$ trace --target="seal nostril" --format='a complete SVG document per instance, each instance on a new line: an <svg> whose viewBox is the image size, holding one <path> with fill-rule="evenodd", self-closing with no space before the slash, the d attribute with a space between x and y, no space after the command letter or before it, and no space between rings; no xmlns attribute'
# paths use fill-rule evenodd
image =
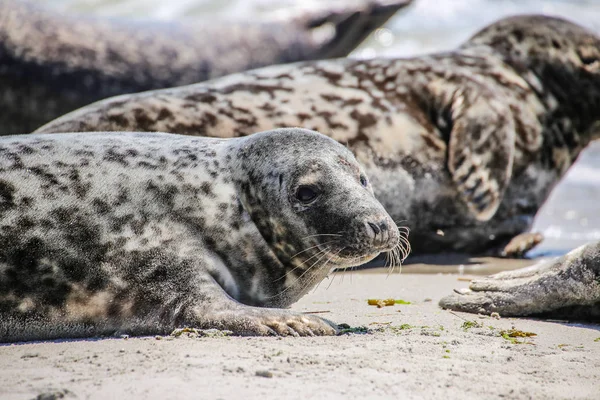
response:
<svg viewBox="0 0 600 400"><path fill-rule="evenodd" d="M381 231L385 231L389 230L389 226L386 221L379 223L379 227Z"/></svg>
<svg viewBox="0 0 600 400"><path fill-rule="evenodd" d="M380 233L381 231L379 227L375 224L370 222L368 222L368 224L371 228L375 234L376 235Z"/></svg>

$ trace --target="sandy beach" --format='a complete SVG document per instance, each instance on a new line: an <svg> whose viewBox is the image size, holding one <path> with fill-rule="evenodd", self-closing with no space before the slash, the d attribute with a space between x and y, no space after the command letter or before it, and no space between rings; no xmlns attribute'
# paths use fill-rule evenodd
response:
<svg viewBox="0 0 600 400"><path fill-rule="evenodd" d="M531 264L539 260L472 259L463 257L422 257L392 274L381 268L336 274L292 307L295 311L308 312L351 327L350 332L339 336L307 338L282 337L250 338L213 335L204 337L189 332L176 336L95 339L11 344L0 344L0 400L45 399L283 399L306 398L323 399L600 399L600 325L512 318L496 318L440 310L437 302L455 289L467 287L470 278ZM600 31L600 7L595 2L544 1L504 2L490 0L445 2L422 1L398 16L354 54L365 59L377 55L407 55L453 48L480 27L504 15L520 12L545 12L564 16ZM584 243L600 239L600 215L598 204L600 193L600 142L594 143L580 158L537 216L532 230L542 232L546 239L530 256L561 254ZM115 1L52 0L57 7L101 11L108 15L143 14L168 19L208 14L225 2L206 0L176 0L169 2L138 0ZM392 298L408 303L379 308L368 305L367 300ZM510 337L515 331L536 336ZM222 11L229 15L239 0Z"/></svg>
<svg viewBox="0 0 600 400"><path fill-rule="evenodd" d="M4 345L0 347L0 399L31 399L43 393L63 395L67 398L96 399L123 398L266 399L289 398L327 398L412 399L426 398L471 399L494 398L527 399L597 399L600 379L600 325L507 318L497 319L442 310L436 305L439 299L456 288L467 287L469 275L459 275L454 267L447 267L452 273L418 274L419 264L390 275L383 269L337 274L295 305L293 309L304 312L312 312L336 322L367 328L368 333L350 333L336 337L294 338L199 337L185 333L178 337L117 338ZM377 308L366 303L371 298L392 298L412 303ZM501 337L512 329L537 335L521 338ZM481 266L498 260L486 259L472 264Z"/></svg>

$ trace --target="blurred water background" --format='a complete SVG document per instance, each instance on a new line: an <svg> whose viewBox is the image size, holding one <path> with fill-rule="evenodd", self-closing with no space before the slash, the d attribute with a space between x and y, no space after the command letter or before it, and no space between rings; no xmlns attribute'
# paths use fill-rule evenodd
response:
<svg viewBox="0 0 600 400"><path fill-rule="evenodd" d="M505 16L529 13L539 13L564 17L594 30L600 33L600 1L594 0L415 0L414 4L399 13L384 27L378 30L350 56L358 58L412 56L425 53L452 49L484 26ZM536 219L533 230L541 232L545 235L545 241L529 255L560 254L588 241L600 240L600 142L596 142L582 154L579 161L554 191ZM190 20L198 22L235 19L257 20L276 17L281 13L297 12L324 5L322 0L92 0L45 0L57 9L90 13L106 16L169 20Z"/></svg>

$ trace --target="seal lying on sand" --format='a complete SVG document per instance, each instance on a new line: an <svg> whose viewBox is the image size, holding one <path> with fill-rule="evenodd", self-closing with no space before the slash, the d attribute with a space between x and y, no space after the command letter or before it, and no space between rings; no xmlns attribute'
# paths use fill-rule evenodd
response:
<svg viewBox="0 0 600 400"><path fill-rule="evenodd" d="M13 0L0 0L0 130L0 134L26 133L61 115L97 100L115 95L195 83L227 74L276 63L344 56L357 46L371 31L381 25L399 9L409 4L411 0L358 0L349 5L335 7L330 4L320 10L266 23L249 23L237 21L172 23L131 21L62 14L45 9L36 4Z"/></svg>
<svg viewBox="0 0 600 400"><path fill-rule="evenodd" d="M547 317L570 320L583 320L600 322L600 241L582 246L555 260L547 260L526 268L499 273L481 280L475 280L470 285L470 290L457 291L457 293L443 298L440 302L441 307L458 311L489 314L495 312L508 317L520 316Z"/></svg>
<svg viewBox="0 0 600 400"><path fill-rule="evenodd" d="M232 330L235 334L256 335L332 335L336 328L320 318L266 307L287 307L296 301L334 269L358 265L398 246L400 235L398 229L375 197L363 170L349 150L324 135L301 129L281 129L229 140L163 134L135 133L108 133L5 136L0 142L0 342L57 337L77 337L118 332L137 334L165 333L180 325Z"/></svg>
<svg viewBox="0 0 600 400"><path fill-rule="evenodd" d="M349 146L372 178L376 196L396 221L405 220L410 227L413 253L452 251L478 253L497 246L501 248L514 237L529 229L534 216L554 186L588 143L599 135L600 107L600 39L592 33L563 19L539 16L520 16L501 20L482 30L455 51L410 59L338 60L301 63L260 69L190 86L117 97L82 108L41 128L39 132L109 130L167 131L191 135L223 136L225 132L238 136L274 127L298 125L318 130ZM527 249L513 243L512 248Z"/></svg>

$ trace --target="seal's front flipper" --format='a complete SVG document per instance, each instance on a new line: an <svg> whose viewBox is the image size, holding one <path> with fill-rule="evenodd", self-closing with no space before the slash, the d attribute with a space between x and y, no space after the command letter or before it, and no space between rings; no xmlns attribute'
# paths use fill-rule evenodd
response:
<svg viewBox="0 0 600 400"><path fill-rule="evenodd" d="M458 311L489 314L496 311L502 316L542 316L552 318L564 318L578 320L600 321L600 241L581 247L556 260L548 260L532 266L513 271L503 272L481 280L472 281L469 290L457 291L452 295L442 298L439 304L443 308Z"/></svg>
<svg viewBox="0 0 600 400"><path fill-rule="evenodd" d="M334 323L318 317L294 312L282 309L255 307L242 304L231 298L211 276L207 275L197 289L197 293L192 299L193 303L189 305L184 320L178 321L180 325L203 329L215 329L232 331L234 335L253 336L313 336L336 335L337 327Z"/></svg>
<svg viewBox="0 0 600 400"><path fill-rule="evenodd" d="M460 196L478 221L487 221L494 215L502 199L511 177L514 153L515 133L514 123L510 109L484 87L467 87L458 89L451 94L450 109L452 125L448 146L448 168Z"/></svg>
<svg viewBox="0 0 600 400"><path fill-rule="evenodd" d="M334 323L318 317L280 309L254 307L238 304L230 309L213 312L207 310L200 313L197 318L201 321L201 328L213 328L232 331L234 335L251 336L315 336L336 335L337 327Z"/></svg>

